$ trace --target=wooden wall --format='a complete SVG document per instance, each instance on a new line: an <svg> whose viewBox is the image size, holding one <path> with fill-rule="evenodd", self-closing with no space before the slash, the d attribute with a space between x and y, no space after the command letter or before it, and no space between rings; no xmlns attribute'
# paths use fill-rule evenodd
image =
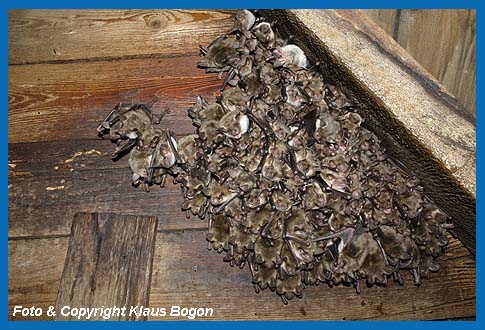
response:
<svg viewBox="0 0 485 330"><path fill-rule="evenodd" d="M366 10L367 14L382 28L389 34L450 91L465 107L474 116L476 111L476 92L475 88L476 74L476 10L401 10Z"/></svg>

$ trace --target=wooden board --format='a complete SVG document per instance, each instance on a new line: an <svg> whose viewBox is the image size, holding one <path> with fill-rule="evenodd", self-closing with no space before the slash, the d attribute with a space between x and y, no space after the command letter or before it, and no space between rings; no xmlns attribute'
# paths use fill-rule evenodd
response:
<svg viewBox="0 0 485 330"><path fill-rule="evenodd" d="M36 317L23 317L20 315L13 316L13 311L15 306L23 306L29 308L33 306L39 307L46 311L49 306L55 306L57 294L59 288L67 250L69 237L46 237L38 239L31 239L9 240L8 243L8 318L12 320L23 319L30 319L34 320L45 319L51 319L44 313L40 318Z"/></svg>
<svg viewBox="0 0 485 330"><path fill-rule="evenodd" d="M399 21L399 17L402 10L398 9L391 9L393 10L387 9L388 10L382 9L377 9L373 10L363 10L365 14L371 18L388 34L395 39L396 34L398 30L397 25Z"/></svg>
<svg viewBox="0 0 485 330"><path fill-rule="evenodd" d="M396 40L421 64L457 97L471 113L475 116L476 98L476 70L475 66L476 58L476 27L476 10L403 10L400 15L399 26Z"/></svg>
<svg viewBox="0 0 485 330"><path fill-rule="evenodd" d="M69 234L72 216L77 212L112 212L136 215L159 215L167 219L160 223L161 229L199 228L206 225L198 221L188 221L180 210L181 200L179 188L168 185L167 189L157 189L149 194L130 185L130 174L126 158L115 163L111 161L109 154L114 148L113 144L98 137L95 128L117 102L149 102L155 94L160 99L154 106L155 113L168 106L172 111L163 120L162 127L171 129L180 136L194 131L186 110L193 105L196 95L201 95L212 100L219 91L221 81L197 68L198 56L184 56L175 58L155 58L68 63L58 64L15 65L9 67L9 159L15 168L9 171L9 236L15 237ZM74 157L78 152L83 155ZM200 34L205 33L201 27Z"/></svg>
<svg viewBox="0 0 485 330"><path fill-rule="evenodd" d="M74 220L56 305L57 320L76 320L75 315L62 315L61 311L66 305L69 310L76 308L124 307L131 306L147 306L152 268L152 263L157 217L123 216L109 214L92 214L77 214ZM109 318L113 320L126 320L145 319L145 317L127 313L123 314L120 313ZM104 316L98 314L89 319L102 320Z"/></svg>
<svg viewBox="0 0 485 330"><path fill-rule="evenodd" d="M340 10L290 10L286 11L270 11L263 13L281 26L287 35L293 35L295 43L299 45L312 60L321 62L319 68L327 80L339 86L352 101L357 104L365 120L365 125L379 136L391 156L400 160L420 178L427 192L438 205L454 218L455 232L471 251L475 251L475 189L476 185L475 166L476 135L474 119L453 96L368 17L362 11Z"/></svg>
<svg viewBox="0 0 485 330"><path fill-rule="evenodd" d="M356 294L354 288L340 287L329 288L324 285L305 289L304 298L291 301L286 307L275 294L266 290L256 294L252 285L248 269L232 268L221 260L223 256L207 249L204 230L187 230L183 231L162 231L157 233L153 261L149 307L164 307L170 310L171 306L190 307L210 307L214 308L213 319L439 319L460 317L475 318L475 261L459 241L451 239L449 248L439 264L443 267L438 273L434 273L419 287L413 286L411 277L406 273L404 287L390 282L386 288L376 287L368 288L363 286L361 295ZM9 241L9 316L17 304L44 306L54 305L61 277L68 244L68 237L43 239L19 239ZM174 319L167 317L155 319Z"/></svg>
<svg viewBox="0 0 485 330"><path fill-rule="evenodd" d="M370 17L402 46L427 70L451 92L465 107L468 112L475 115L476 101L476 90L475 86L476 70L476 10L405 10L398 9L396 10L365 10L366 14Z"/></svg>
<svg viewBox="0 0 485 330"><path fill-rule="evenodd" d="M9 143L64 140L97 139L96 127L117 103L122 102L130 103L134 102L149 103L155 95L159 98L153 109L156 114L166 107L172 110L163 120L162 126L172 129L178 134L187 134L194 132L186 110L193 106L197 95L213 99L218 92L222 82L212 74L205 74L203 70L197 69L198 56L185 56L174 58L144 59L67 63L69 64L45 64L14 66L9 66Z"/></svg>
<svg viewBox="0 0 485 330"><path fill-rule="evenodd" d="M158 232L155 251L150 299L150 307L164 307L170 310L171 306L214 308L213 319L294 319L318 320L365 319L434 319L471 316L475 316L475 271L474 260L458 241L452 241L444 259L440 263L442 269L434 274L419 287L414 286L410 274L405 274L405 286L400 286L390 281L387 287L376 287L368 288L364 286L360 295L351 287L339 287L330 288L325 285L305 289L303 299L293 299L286 307L277 295L267 290L255 294L248 269L231 268L229 264L222 261L223 256L207 249L204 231L195 230L191 231ZM165 316L154 319L173 319Z"/></svg>
<svg viewBox="0 0 485 330"><path fill-rule="evenodd" d="M130 215L148 215L160 217L159 228L171 230L190 228L201 228L206 226L206 222L195 218L188 220L180 208L183 200L180 186L174 186L169 179L165 188L155 187L148 193L141 187L136 188L131 185L131 173L125 157L114 163L110 155L115 145L108 140L82 140L27 143L16 143L9 146L9 163L16 168L9 168L8 210L9 214L9 237L39 237L49 235L69 235L73 215L78 212L109 212Z"/></svg>
<svg viewBox="0 0 485 330"><path fill-rule="evenodd" d="M29 10L9 10L9 64L19 64L66 61L121 58L162 57L184 54L197 54L199 45L209 43L223 32L232 29L231 11L163 10L53 10L49 11Z"/></svg>

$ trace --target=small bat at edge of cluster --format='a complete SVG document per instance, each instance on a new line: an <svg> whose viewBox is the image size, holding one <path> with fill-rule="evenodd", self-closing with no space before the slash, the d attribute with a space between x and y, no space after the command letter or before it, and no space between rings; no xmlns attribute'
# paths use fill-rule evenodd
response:
<svg viewBox="0 0 485 330"><path fill-rule="evenodd" d="M175 164L178 156L176 138L174 134L168 130L162 130L158 125L163 116L170 111L166 109L159 118L155 118L150 106L143 104L124 105L119 102L98 127L97 130L99 135L103 136L107 133L111 140L117 143L117 147L112 154L112 158L115 159L129 152L129 158L128 163L132 172L132 184L136 186L143 184L146 190L149 191L149 185L156 183L160 184L164 182L166 174L172 174L171 169Z"/></svg>

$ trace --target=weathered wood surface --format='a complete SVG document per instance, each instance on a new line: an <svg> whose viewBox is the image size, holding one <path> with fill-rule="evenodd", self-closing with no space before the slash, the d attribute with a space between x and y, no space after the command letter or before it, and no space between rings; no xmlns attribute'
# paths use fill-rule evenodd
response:
<svg viewBox="0 0 485 330"><path fill-rule="evenodd" d="M476 90L475 86L476 70L476 10L404 10L398 9L396 10L366 10L365 12L417 60L427 70L447 88L464 105L468 112L474 115L476 106Z"/></svg>
<svg viewBox="0 0 485 330"><path fill-rule="evenodd" d="M352 287L340 287L329 288L323 285L305 289L303 299L294 299L285 307L275 294L266 290L256 294L252 285L248 269L232 268L222 261L223 256L206 248L205 231L201 230L161 231L157 233L153 261L149 302L149 307L165 307L169 310L172 305L184 307L214 307L213 319L423 319L438 319L475 316L475 261L459 241L451 239L449 248L440 263L443 268L437 273L433 273L420 287L413 286L411 277L404 273L406 281L404 287L390 282L386 288L376 287L368 288L364 286L359 296ZM29 305L44 306L55 305L56 298L68 245L68 237L42 239L18 239L9 241L9 316L15 305ZM158 319L174 319L166 317Z"/></svg>
<svg viewBox="0 0 485 330"><path fill-rule="evenodd" d="M398 27L397 25L399 21L399 16L402 10L398 9L390 9L386 10L382 9L377 9L373 10L369 9L370 10L363 10L367 16L368 15L371 18L388 34L396 40L396 35L398 31Z"/></svg>
<svg viewBox="0 0 485 330"><path fill-rule="evenodd" d="M122 216L111 214L77 214L74 220L56 305L57 320L77 319L73 316L62 316L61 309L65 306L72 308L99 308L103 306L112 307L146 306L148 302L152 269L152 261L155 242L157 217L131 216ZM116 315L109 319L115 320L144 319L146 317L127 314L125 315ZM102 320L104 315L96 315L92 319Z"/></svg>
<svg viewBox="0 0 485 330"><path fill-rule="evenodd" d="M330 288L325 285L305 289L303 299L292 299L286 307L275 294L266 289L257 295L251 282L251 277L247 266L242 270L238 268L231 268L229 264L222 261L223 256L213 251L208 251L204 231L193 231L159 232L155 251L150 299L150 307L165 307L169 308L173 305L183 307L209 307L214 309L213 319L322 319L326 320L357 319L436 319L471 316L475 316L475 277L474 260L466 249L456 240L452 241L449 249L440 264L442 268L438 273L434 273L419 287L414 287L410 274L405 273L405 286L400 286L391 281L386 288L378 287L367 288L364 284L361 295L356 293L354 288L341 286ZM165 317L157 319L172 319Z"/></svg>
<svg viewBox="0 0 485 330"><path fill-rule="evenodd" d="M319 61L324 77L342 88L347 96L361 107L367 126L380 137L391 156L399 159L417 174L431 197L454 219L456 233L471 251L475 251L475 189L476 185L475 164L476 137L474 118L467 114L462 105L451 95L403 49L361 11L339 10L292 10L264 12L288 33L295 37L295 42L303 48L309 56Z"/></svg>
<svg viewBox="0 0 485 330"><path fill-rule="evenodd" d="M163 118L162 126L181 136L194 131L186 111L193 104L197 94L212 100L218 92L221 82L213 75L208 75L195 67L200 58L195 55L174 54L181 56L173 57L96 61L9 66L9 160L15 167L9 169L9 236L34 236L68 234L72 217L77 212L114 212L128 214L148 214L159 215L164 218L161 229L201 228L204 224L199 221L187 221L180 209L181 200L179 187L172 187L147 194L141 189L134 189L130 184L130 174L125 158L114 164L108 155L113 149L113 144L98 137L95 130L99 123L117 102L150 102L153 96L160 98L153 108L156 114L167 106L172 111ZM206 16L207 20L192 34L190 40L205 43L227 29L231 21L229 14L216 12ZM95 21L97 11L79 14L86 22L74 20L78 24L91 26L89 16ZM191 53L191 44L185 43L186 53ZM32 18L36 15L45 17L38 12L27 12ZM85 154L73 158L79 151ZM11 13L10 19L17 17L15 13ZM174 16L180 12L166 13ZM54 34L61 34L62 27ZM174 47L166 47L167 52ZM56 12L49 15L62 15ZM51 190L59 187L64 189Z"/></svg>
<svg viewBox="0 0 485 330"><path fill-rule="evenodd" d="M33 306L39 307L46 311L49 306L55 306L57 294L59 288L67 250L69 237L47 237L38 239L31 239L9 240L8 243L8 318L13 320L20 319L33 319L37 320L42 319L50 319L45 313L40 318L36 317L31 318L18 315L14 317L12 315L15 306L17 305L29 308Z"/></svg>
<svg viewBox="0 0 485 330"><path fill-rule="evenodd" d="M247 270L232 269L222 261L222 256L205 249L204 227L208 224L197 219L187 220L180 210L181 197L179 187L171 186L148 193L130 186L130 172L125 158L113 163L109 155L114 146L110 141L98 139L94 130L98 123L117 102L149 102L155 94L161 99L153 108L157 113L167 106L173 110L161 124L181 135L193 131L185 112L198 94L212 99L217 93L221 82L194 67L198 60L196 48L229 29L232 23L228 12L214 12L182 11L151 11L115 11L113 15L94 11L71 11L62 20L60 12L34 11L12 11L9 16L9 179L9 312L18 304L44 306L54 305L61 278L74 212L109 212L135 215L159 216L150 300L150 305L154 307L176 304L187 307L195 306L195 301L217 307L214 317L227 319L260 318L326 319L331 318L396 318L431 319L475 317L475 265L472 257L458 241L452 241L447 268L418 289L411 285L368 289L360 297L350 288L314 288L306 290L306 297L285 308L271 292L254 293ZM179 38L171 21L167 26L171 33L146 38L149 32L135 33L129 29L145 29L143 17L157 21L160 17L182 17L173 24L182 24L183 36ZM348 312L350 304L336 301L340 294L349 294L353 307ZM130 35L129 43L123 42L124 35ZM395 306L388 305L387 301L397 302ZM113 29L106 34L99 33L107 29ZM105 19L119 15L120 19Z"/></svg>
<svg viewBox="0 0 485 330"><path fill-rule="evenodd" d="M108 140L80 140L25 143L14 143L9 146L9 188L8 192L9 230L9 237L38 237L52 235L69 235L73 215L78 212L110 212L131 215L159 215L159 229L172 230L190 228L203 228L207 223L196 218L188 220L180 208L183 201L180 186L175 186L168 179L166 188L155 187L148 193L141 187L136 188L131 185L131 172L128 166L126 157L113 163L110 155L115 145Z"/></svg>
<svg viewBox="0 0 485 330"><path fill-rule="evenodd" d="M221 32L232 28L231 11L163 10L29 10L14 10L9 12L9 64L22 64L48 62L141 57L160 57L191 54L197 54L199 45L208 43L217 37Z"/></svg>
<svg viewBox="0 0 485 330"><path fill-rule="evenodd" d="M46 64L9 66L9 143L63 140L97 139L96 128L113 107L121 101L126 103L139 102L150 103L154 95L159 99L153 109L155 113L160 113L163 108L168 107L172 111L165 116L162 125L173 130L178 134L187 134L194 132L186 110L193 106L197 95L213 98L221 86L221 81L197 68L198 56L183 56L175 58L143 59L68 63L64 64Z"/></svg>

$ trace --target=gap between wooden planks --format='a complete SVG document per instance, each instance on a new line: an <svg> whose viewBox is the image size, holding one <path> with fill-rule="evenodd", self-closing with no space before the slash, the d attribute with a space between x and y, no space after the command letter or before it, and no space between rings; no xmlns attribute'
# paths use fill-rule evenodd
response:
<svg viewBox="0 0 485 330"><path fill-rule="evenodd" d="M255 294L248 269L232 268L222 260L223 256L207 249L204 230L197 229L185 231L158 231L156 237L150 290L149 307L169 307L173 305L184 307L213 307L215 319L437 319L475 316L475 260L457 240L451 239L447 252L440 261L442 268L438 273L434 273L419 287L413 286L411 276L405 273L405 285L401 287L391 281L386 288L376 287L368 288L364 286L361 295L356 294L354 288L341 286L329 288L325 285L307 288L304 292L304 299L293 299L288 306L284 306L275 294L267 290ZM9 316L15 305L35 305L41 307L55 305L68 245L69 237L9 240Z"/></svg>

